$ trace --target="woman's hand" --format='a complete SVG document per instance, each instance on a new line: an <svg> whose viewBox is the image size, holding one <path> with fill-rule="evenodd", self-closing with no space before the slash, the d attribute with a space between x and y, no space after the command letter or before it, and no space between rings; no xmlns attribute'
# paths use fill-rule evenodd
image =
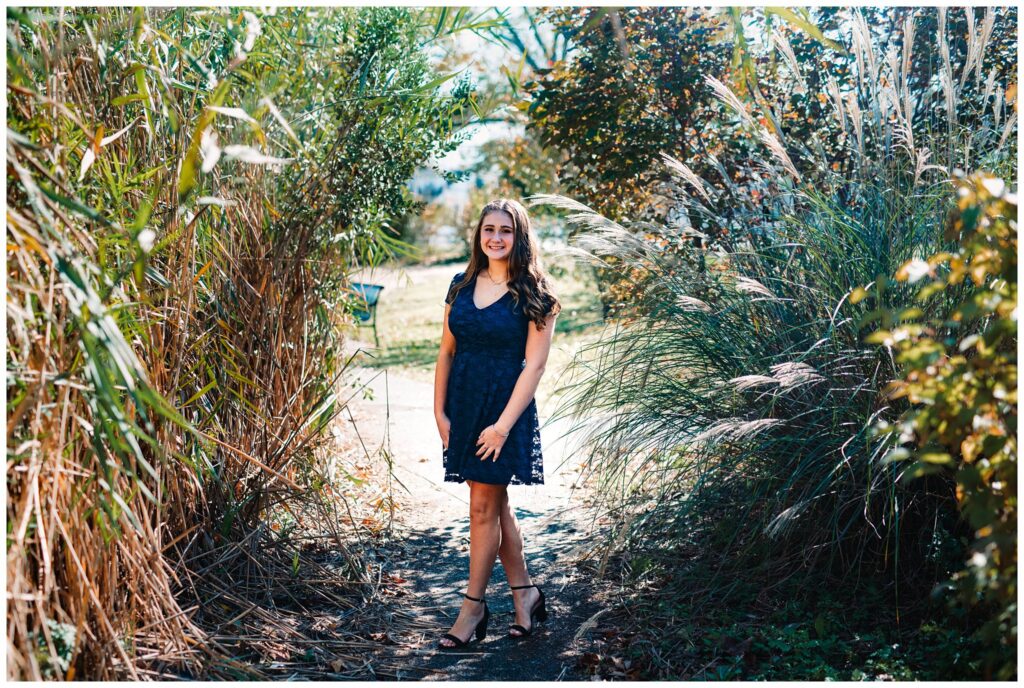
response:
<svg viewBox="0 0 1024 688"><path fill-rule="evenodd" d="M480 457L481 461L486 460L493 451L492 461L496 461L504 444L507 439L507 434L503 435L496 429L494 425L490 425L482 431L477 440L478 449L476 455Z"/></svg>
<svg viewBox="0 0 1024 688"><path fill-rule="evenodd" d="M451 423L449 418L445 414L441 414L436 420L440 436L442 440L444 448L448 448Z"/></svg>

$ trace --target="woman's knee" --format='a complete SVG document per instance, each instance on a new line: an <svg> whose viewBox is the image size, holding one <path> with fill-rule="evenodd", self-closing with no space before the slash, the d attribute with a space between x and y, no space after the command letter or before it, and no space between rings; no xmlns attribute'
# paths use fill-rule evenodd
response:
<svg viewBox="0 0 1024 688"><path fill-rule="evenodd" d="M477 522L490 522L499 520L501 508L505 497L504 486L489 485L481 483L475 483L472 488L470 499L470 519Z"/></svg>

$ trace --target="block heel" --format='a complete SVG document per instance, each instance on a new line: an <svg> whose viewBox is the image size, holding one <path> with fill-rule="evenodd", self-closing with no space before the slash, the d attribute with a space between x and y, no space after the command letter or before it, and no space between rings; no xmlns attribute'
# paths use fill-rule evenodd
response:
<svg viewBox="0 0 1024 688"><path fill-rule="evenodd" d="M532 585L515 586L511 586L512 590L536 587L540 596L538 601L534 605L530 612L530 628L527 629L518 624L514 624L510 627L510 631L509 635L514 638L522 638L531 635L537 622L546 622L549 616L546 606L546 602L544 594L541 588L537 585L531 584ZM511 633L512 629L518 631L518 635Z"/></svg>
<svg viewBox="0 0 1024 688"><path fill-rule="evenodd" d="M489 610L484 598L476 598L464 593L464 597L473 601L483 603L484 607L484 615L480 622L476 625L474 632L470 634L469 638L464 640L449 632L442 635L438 642L439 649L446 650L450 650L462 648L468 645L475 635L476 641L481 641L486 637L489 618ZM454 644L450 646L440 643L441 639L450 639Z"/></svg>

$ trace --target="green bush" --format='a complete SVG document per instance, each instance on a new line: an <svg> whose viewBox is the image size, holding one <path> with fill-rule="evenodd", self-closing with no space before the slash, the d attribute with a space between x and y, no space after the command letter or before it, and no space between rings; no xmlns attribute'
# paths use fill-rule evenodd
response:
<svg viewBox="0 0 1024 688"><path fill-rule="evenodd" d="M759 142L754 156L720 176L725 180L759 168L756 186L724 191L681 161L670 160L674 222L616 222L569 198L539 198L571 212L576 254L629 286L601 341L582 351L559 414L580 418L591 471L616 526L605 550L628 564L643 556L667 574L654 585L678 595L685 579L690 600L720 600L732 587L753 581L770 588L792 576L808 594L821 584L846 587L850 605L871 586L886 590L876 614L887 620L924 617L932 587L961 568L962 545L971 530L957 519L958 486L951 476L938 473L901 481L906 465L886 459L893 442L874 431L879 420L899 417L905 402L888 397L888 384L904 375L894 354L863 339L875 318L889 323L945 317L966 297L964 284L936 292L920 303L915 285L888 278L909 262L950 249L953 238L944 233L945 218L955 202L948 171L979 165L1006 175L1016 163L1015 84L1005 81L978 86L979 75L1007 74L1005 45L978 34L975 12L910 11L897 32L874 25L855 11L838 36L858 67L840 83L826 72L827 90L812 94L834 104L820 133L841 132L827 145L787 138L773 124L782 113L759 101L743 100L721 82L714 89L737 125L735 135ZM916 69L939 58L939 89L915 80ZM918 54L917 30L938 23L928 54ZM992 11L987 17L1005 37L1016 17ZM715 576L691 576L705 559L713 563ZM715 244L699 242L708 226L719 229ZM958 628L959 620L949 615L942 622Z"/></svg>
<svg viewBox="0 0 1024 688"><path fill-rule="evenodd" d="M591 463L610 499L624 506L623 526L639 540L654 531L668 552L691 537L684 522L696 512L723 511L728 517L711 525L723 534L720 545L773 553L765 560L827 566L852 576L862 561L890 572L943 577L950 562L936 558L937 511L955 502L954 489L940 480L914 485L896 483L899 468L882 460L887 444L870 434L874 423L888 412L882 389L900 374L896 360L862 341L862 328L870 311L897 310L905 318L916 310L910 285L895 282L871 308L859 297L866 287L915 257L944 249L943 222L952 199L937 164L952 170L967 154L1005 168L1014 161L1014 119L1002 101L955 99L959 91L910 92L911 41L872 29L861 18L846 27L857 64L878 71L849 79L864 85L837 98L831 124L841 128L851 168L831 170L827 158L809 156L799 165L764 122L772 119L718 85L720 100L746 122L737 135L762 141L762 154L743 165L765 171L757 193L727 195L678 161L671 163L678 223L621 225L572 200L539 198L574 212L567 219L580 230L572 241L582 259L612 271L633 291L618 309L624 316L581 359L595 353L586 373L570 386L563 410L601 419L590 425ZM913 97L924 98L950 122L964 120L964 112L987 123L983 132L948 127L938 130L905 105ZM972 37L981 67L963 57L948 68L957 81L1005 58L997 45ZM701 225L744 226L713 245L693 246L689 240L701 234L687 218L701 216ZM935 314L955 303L956 294L938 294L926 307ZM920 17L911 13L902 32L911 36ZM939 37L951 44L958 40L944 23ZM757 544L759 532L772 538L773 545ZM926 572L919 565L931 557L934 568Z"/></svg>
<svg viewBox="0 0 1024 688"><path fill-rule="evenodd" d="M1016 348L1017 344L1017 203L1001 179L980 173L958 183L957 206L947 223L946 238L960 244L956 250L906 262L895 275L898 281L913 283L924 281L915 298L924 309L948 290L960 292L962 283L971 285L966 300L926 321L911 311L890 327L874 332L866 339L892 350L903 375L890 385L888 399L906 399L911 406L896 423L881 422L878 434L893 437L901 443L886 455L887 462L910 462L901 475L908 479L935 474L955 475L957 503L974 535L965 567L951 578L964 604L986 608L986 621L978 632L989 651L989 670L1005 681L1016 674L1017 478L1016 470L1017 390Z"/></svg>

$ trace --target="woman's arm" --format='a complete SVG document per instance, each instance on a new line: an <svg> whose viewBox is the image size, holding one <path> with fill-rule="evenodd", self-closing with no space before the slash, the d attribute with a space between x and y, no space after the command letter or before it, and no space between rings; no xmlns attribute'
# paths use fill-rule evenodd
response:
<svg viewBox="0 0 1024 688"><path fill-rule="evenodd" d="M448 380L456 348L456 341L448 326L448 316L452 305L446 304L443 323L443 331L435 370L434 391L434 411L435 419L439 420L445 417L445 406Z"/></svg>
<svg viewBox="0 0 1024 688"><path fill-rule="evenodd" d="M533 399L544 371L550 348L557 315L550 315L546 320L544 330L539 330L534 322L529 322L525 354L526 363L517 380L516 385L505 408L494 425L500 434L507 435L522 413Z"/></svg>

